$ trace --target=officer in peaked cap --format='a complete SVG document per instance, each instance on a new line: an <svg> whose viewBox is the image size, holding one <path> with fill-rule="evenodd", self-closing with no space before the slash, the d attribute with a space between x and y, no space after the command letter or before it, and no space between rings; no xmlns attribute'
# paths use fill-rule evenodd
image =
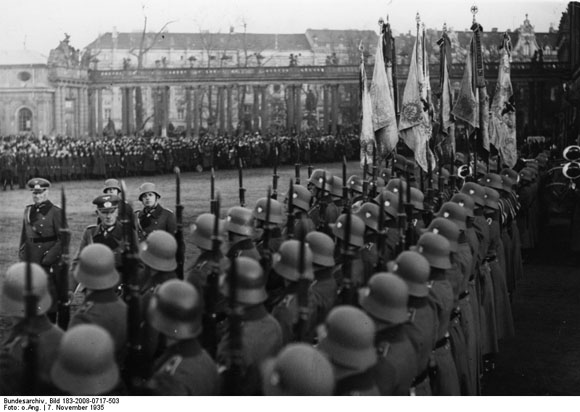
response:
<svg viewBox="0 0 580 412"><path fill-rule="evenodd" d="M142 242L153 230L163 230L175 236L177 226L175 214L170 210L162 206L159 202L161 196L153 183L145 182L139 188L139 199L143 205L143 209L135 212L136 216L137 227L139 238Z"/></svg>
<svg viewBox="0 0 580 412"><path fill-rule="evenodd" d="M408 286L400 277L391 273L381 272L374 275L369 279L368 286L359 290L359 304L374 321L376 331L375 342L378 358L377 366L374 370L375 380L382 395L408 395L411 383L417 370L417 362L416 351L403 326L408 321L409 315L407 303L409 298Z"/></svg>
<svg viewBox="0 0 580 412"><path fill-rule="evenodd" d="M37 340L37 360L38 394L50 394L50 371L64 332L60 328L49 321L47 314L52 305L52 298L49 291L49 282L46 274L42 267L35 263L31 263L31 280L32 292L37 298L37 302L34 319L26 320L26 278L27 264L23 262L18 262L9 267L3 280L0 295L0 312L3 316L13 319L14 323L8 334L7 344L2 348L3 353L0 357L0 386L3 390L3 395L25 395L21 386L24 360L25 356L25 344L28 332L34 334ZM14 369L11 365L18 366Z"/></svg>
<svg viewBox="0 0 580 412"><path fill-rule="evenodd" d="M25 207L19 249L19 259L22 261L26 260L26 248L29 252L29 260L42 266L49 278L49 289L53 297L53 302L56 302L56 286L55 275L56 265L59 263L62 251L62 245L60 235L60 231L62 224L62 210L48 199L51 184L48 180L41 178L35 178L28 181L28 187L32 194L33 203ZM55 316L55 308L51 308L49 316L52 320Z"/></svg>
<svg viewBox="0 0 580 412"><path fill-rule="evenodd" d="M203 305L201 296L194 286L184 281L173 279L164 283L156 290L147 307L147 319L150 326L165 337L167 344L165 351L155 362L153 366L154 372L146 385L147 394L167 396L188 396L195 395L204 396L219 395L220 385L217 366L211 357L202 347L198 339L202 331L202 319Z"/></svg>
<svg viewBox="0 0 580 412"><path fill-rule="evenodd" d="M318 348L327 355L333 366L336 383L335 395L359 396L376 396L380 394L374 379L373 368L378 360L376 350L374 345L375 327L374 323L365 312L352 306L342 305L334 308L328 315L323 325L319 326L318 333Z"/></svg>
<svg viewBox="0 0 580 412"><path fill-rule="evenodd" d="M238 393L248 395L260 394L259 366L265 360L276 355L282 348L282 330L278 321L266 310L264 303L267 299L266 284L266 278L259 263L253 259L245 257L240 257L235 259L237 281L236 290L236 301L241 309L242 325L241 335L242 345L242 385ZM225 332L218 346L216 360L219 365L228 365L231 337L228 326L224 326ZM220 291L225 298L229 298L230 294L229 275L223 274L220 280Z"/></svg>
<svg viewBox="0 0 580 412"><path fill-rule="evenodd" d="M287 345L275 358L267 360L262 367L262 384L263 394L267 396L330 396L334 394L335 380L332 365L325 355L312 346L302 343L295 343Z"/></svg>
<svg viewBox="0 0 580 412"><path fill-rule="evenodd" d="M118 295L116 291L120 281L120 276L115 267L115 259L113 253L106 245L95 243L87 246L81 251L78 264L73 275L84 291L84 303L71 316L69 328L83 324L94 324L102 327L110 334L115 346L115 353L117 361L122 365L126 348L127 328L127 305Z"/></svg>
<svg viewBox="0 0 580 412"><path fill-rule="evenodd" d="M122 270L122 256L124 245L124 230L119 218L119 204L121 200L118 196L110 194L104 194L97 197L92 202L96 207L99 224L90 225L84 230L76 257L73 260L72 268L74 272L82 251L85 247L93 243L98 243L103 244L110 248L113 252L115 257L115 266L117 270ZM136 234L134 231L134 244L137 244Z"/></svg>

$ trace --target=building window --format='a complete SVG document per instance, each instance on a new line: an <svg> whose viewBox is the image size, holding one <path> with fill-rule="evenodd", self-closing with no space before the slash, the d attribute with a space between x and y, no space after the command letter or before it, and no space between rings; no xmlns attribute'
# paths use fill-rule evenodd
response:
<svg viewBox="0 0 580 412"><path fill-rule="evenodd" d="M111 117L111 109L109 108L104 110L105 114L105 119L110 119Z"/></svg>
<svg viewBox="0 0 580 412"><path fill-rule="evenodd" d="M177 113L178 120L183 120L185 116L185 111L183 107L179 107L181 108L178 108Z"/></svg>
<svg viewBox="0 0 580 412"><path fill-rule="evenodd" d="M32 113L30 109L26 108L23 108L19 110L18 115L18 119L19 131L22 132L26 132L31 131L32 127Z"/></svg>

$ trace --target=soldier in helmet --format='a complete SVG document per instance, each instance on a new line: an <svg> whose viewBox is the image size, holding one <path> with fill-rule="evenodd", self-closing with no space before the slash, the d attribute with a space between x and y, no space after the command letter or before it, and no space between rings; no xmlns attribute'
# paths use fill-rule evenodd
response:
<svg viewBox="0 0 580 412"><path fill-rule="evenodd" d="M36 373L39 394L50 394L50 371L64 332L57 326L50 322L47 313L51 306L52 302L47 275L41 266L35 263L31 263L31 281L32 293L37 297L36 316L31 319L25 319L26 307L25 298L26 292L26 262L20 262L9 267L2 282L2 289L0 297L0 313L12 320L13 325L0 353L0 386L3 390L3 395L24 395L20 386L23 379L25 353L24 353L27 334L34 334L37 341L37 351L36 356L38 363Z"/></svg>
<svg viewBox="0 0 580 412"><path fill-rule="evenodd" d="M335 381L333 367L325 355L311 346L303 343L294 343L285 346L276 358L268 359L264 364L261 371L262 379L262 394L268 396L330 396L334 394Z"/></svg>
<svg viewBox="0 0 580 412"><path fill-rule="evenodd" d="M431 360L431 354L437 340L437 319L436 310L428 299L429 291L428 283L430 272L429 261L417 251L403 251L394 261L388 263L388 269L403 279L407 284L409 291L409 322L403 325L417 353L417 369L409 392L414 395L428 396L432 394L430 379L430 369L434 366Z"/></svg>
<svg viewBox="0 0 580 412"><path fill-rule="evenodd" d="M458 308L454 306L454 297L453 288L449 278L456 282L457 271L450 271L452 264L450 258L451 245L447 238L439 234L445 232L440 224L439 229L433 228L438 232L425 232L418 240L416 250L426 258L430 266L430 276L431 288L429 289L428 300L436 311L436 341L433 348L432 359L432 367L437 372L432 374L431 385L434 395L451 396L460 395L460 390L457 369L451 350L451 343L449 331L451 321L458 326L460 313ZM454 232L450 230L446 234L456 242L458 235L458 231ZM462 346L455 349L465 354L464 337L460 334Z"/></svg>
<svg viewBox="0 0 580 412"><path fill-rule="evenodd" d="M342 214L335 223L330 226L336 240L335 257L337 263L341 265L340 269L334 273L340 288L345 285L345 279L349 279L352 284L353 288L357 288L366 282L364 270L364 264L362 260L361 254L364 243L365 224L363 220L356 215L350 215L350 234L346 231L347 221L347 214ZM350 239L345 239L348 233ZM350 268L345 264L350 263ZM346 273L349 269L351 273Z"/></svg>
<svg viewBox="0 0 580 412"><path fill-rule="evenodd" d="M146 181L139 188L139 199L143 205L143 209L135 212L136 215L137 229L140 241L143 241L153 230L163 230L175 236L177 225L175 214L170 210L162 206L159 202L161 196L156 189L155 184Z"/></svg>
<svg viewBox="0 0 580 412"><path fill-rule="evenodd" d="M291 237L288 233L288 226L283 230L283 234L288 238L292 237L299 238L300 230L304 230L308 233L317 229L316 228L308 213L311 207L312 195L310 191L306 187L299 185L293 185L292 204L292 210L288 210L289 201L288 196L290 192L286 193L284 202L286 206L287 213L294 215L294 222L301 222L302 228L297 225L294 226L294 232Z"/></svg>
<svg viewBox="0 0 580 412"><path fill-rule="evenodd" d="M261 256L269 261L269 256L278 250L284 239L282 235L282 228L284 221L282 204L274 199L269 199L270 207L269 220L266 221L267 206L268 200L266 197L258 199L252 213L254 218L256 232L261 232L260 236L255 239L256 246ZM265 230L269 228L268 250L264 250Z"/></svg>
<svg viewBox="0 0 580 412"><path fill-rule="evenodd" d="M115 267L114 254L107 246L96 243L87 246L81 251L78 264L75 269L74 276L84 294L83 304L72 314L69 324L69 328L84 324L93 324L104 328L110 335L114 343L115 357L118 363L122 365L123 363L127 339L127 305L118 295L116 291L120 281L120 276Z"/></svg>
<svg viewBox="0 0 580 412"><path fill-rule="evenodd" d="M306 308L300 308L299 283L300 280L311 282L314 278L312 263L313 257L312 252L309 246L304 245L304 273L299 273L300 257L300 250L301 246L300 241L294 240L287 240L281 246L278 252L273 255L272 274L281 277L284 284L284 288L271 312L281 325L283 334L283 341L285 344L300 338L301 334L303 337L310 336L313 326L313 319L314 313L312 305L312 293L309 287L306 298L308 303ZM300 313L301 309L307 318L300 318Z"/></svg>
<svg viewBox="0 0 580 412"><path fill-rule="evenodd" d="M202 347L198 339L202 331L201 317L203 310L202 297L194 286L184 281L173 279L162 284L154 293L147 308L147 319L152 328L164 336L167 343L166 349L160 358L154 363L154 373L145 386L145 392L153 395L170 396L189 396L193 395L206 396L219 395L220 385L217 366L210 356Z"/></svg>
<svg viewBox="0 0 580 412"><path fill-rule="evenodd" d="M265 359L276 355L282 347L282 330L279 323L272 315L268 313L264 305L267 298L266 286L266 279L260 264L253 259L245 257L240 257L235 259L237 281L236 288L236 302L241 309L242 326L241 330L242 352L242 375L240 380L244 388L239 388L239 394L256 395L260 393L260 381L259 366ZM220 365L227 365L230 355L229 351L231 339L228 326L224 325L225 333L219 342L216 360ZM220 291L224 297L229 298L230 291L229 278L230 274L222 276L220 284Z"/></svg>
<svg viewBox="0 0 580 412"><path fill-rule="evenodd" d="M328 315L324 323L318 330L318 349L327 355L333 366L336 382L335 395L344 396L379 396L380 392L375 382L373 370L377 362L377 353L374 345L375 327L373 322L366 313L359 309L348 305L342 305L334 308Z"/></svg>
<svg viewBox="0 0 580 412"><path fill-rule="evenodd" d="M352 197L351 201L353 210L359 209L358 208L364 201L363 186L363 182L361 177L357 175L352 175L347 181L347 187L348 187Z"/></svg>
<svg viewBox="0 0 580 412"><path fill-rule="evenodd" d="M384 232L385 240L383 254L384 261L394 260L399 252L398 250L400 245L399 224L397 219L399 204L398 194L386 189L382 191L382 199L380 194L373 200L378 204L382 203L385 214L385 234Z"/></svg>
<svg viewBox="0 0 580 412"><path fill-rule="evenodd" d="M27 205L25 209L20 240L19 253L19 259L22 261L26 260L26 247L30 253L29 260L42 266L49 278L49 289L55 304L56 300L56 286L55 271L61 257L62 249L60 234L62 223L61 209L48 199L51 184L47 179L35 178L28 181L28 186L32 194L33 204ZM54 319L56 315L55 308L51 308L49 312L49 318Z"/></svg>
<svg viewBox="0 0 580 412"><path fill-rule="evenodd" d="M364 278L366 282L375 272L379 258L384 252L378 250L379 244L379 238L382 234L379 235L379 225L380 205L374 202L367 202L362 204L358 211L354 214L363 220L365 224L364 245L361 251L361 257L364 267Z"/></svg>
<svg viewBox="0 0 580 412"><path fill-rule="evenodd" d="M314 318L316 324L322 323L330 311L334 306L336 301L338 286L334 274L336 268L336 264L334 256L335 244L333 239L324 233L316 231L306 234L305 240L312 252L313 256L312 260L315 280L311 288L315 313Z"/></svg>
<svg viewBox="0 0 580 412"><path fill-rule="evenodd" d="M335 222L339 214L339 210L333 202L331 194L333 178L331 174L321 169L315 169L308 180L308 188L311 192L314 200L311 208L308 213L314 224L317 229L329 234L328 224Z"/></svg>
<svg viewBox="0 0 580 412"><path fill-rule="evenodd" d="M256 247L253 238L255 232L254 225L254 218L252 210L239 206L234 206L228 210L226 217L225 229L228 234L228 243L229 249L226 255L230 259L234 257L244 256L252 258L259 262L261 258L261 256Z"/></svg>
<svg viewBox="0 0 580 412"><path fill-rule="evenodd" d="M409 390L417 369L417 358L415 349L403 326L409 319L407 303L409 297L407 284L399 277L391 273L381 272L375 274L369 279L368 286L359 289L359 304L374 322L376 331L374 339L378 357L378 362L374 369L375 381L382 395L409 395Z"/></svg>
<svg viewBox="0 0 580 412"><path fill-rule="evenodd" d="M126 391L123 382L121 381L119 367L115 360L115 344L109 333L102 326L87 324L81 324L67 331L63 337L55 360L51 370L51 379L54 386L60 391L59 395L81 395L86 396L107 395L112 396L125 395Z"/></svg>

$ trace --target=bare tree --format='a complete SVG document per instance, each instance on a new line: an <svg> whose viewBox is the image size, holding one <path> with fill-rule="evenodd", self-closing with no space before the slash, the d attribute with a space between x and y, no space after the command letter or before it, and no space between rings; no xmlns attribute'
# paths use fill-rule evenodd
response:
<svg viewBox="0 0 580 412"><path fill-rule="evenodd" d="M129 50L130 54L136 57L137 61L137 69L138 71L143 69L143 65L144 57L149 51L159 40L161 36L165 31L166 29L173 21L167 22L152 36L147 34L147 17L145 14L143 28L138 46ZM135 87L135 117L136 133L139 133L145 126L146 122L143 118L143 99L142 90L140 86Z"/></svg>

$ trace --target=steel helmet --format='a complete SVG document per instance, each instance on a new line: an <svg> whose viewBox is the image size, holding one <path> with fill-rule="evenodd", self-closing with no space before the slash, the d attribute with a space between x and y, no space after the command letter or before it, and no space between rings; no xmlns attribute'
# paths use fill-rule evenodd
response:
<svg viewBox="0 0 580 412"><path fill-rule="evenodd" d="M390 180L392 176L391 170L387 168L382 168L384 169L381 169L379 176L383 179L385 183L389 181L391 181Z"/></svg>
<svg viewBox="0 0 580 412"><path fill-rule="evenodd" d="M358 211L354 214L363 220L366 226L373 231L377 232L379 228L379 221L380 207L377 203L371 202L367 202L362 204Z"/></svg>
<svg viewBox="0 0 580 412"><path fill-rule="evenodd" d="M205 213L198 216L195 222L191 226L192 242L201 249L208 251L213 250L213 240L215 219L215 215L210 213ZM224 223L221 219L218 223L218 238L221 242L223 239L222 235L224 227Z"/></svg>
<svg viewBox="0 0 580 412"><path fill-rule="evenodd" d="M409 289L409 296L424 297L428 295L429 289L427 284L430 273L430 268L429 263L425 257L418 252L409 250L399 254L395 261L389 262L388 266L388 270L398 275L406 282Z"/></svg>
<svg viewBox="0 0 580 412"><path fill-rule="evenodd" d="M388 216L392 218L396 218L398 214L399 201L398 196L399 195L387 190L382 191L383 198L382 201L385 212ZM380 194L374 199L378 205L381 201Z"/></svg>
<svg viewBox="0 0 580 412"><path fill-rule="evenodd" d="M413 206L413 208L419 211L423 211L424 209L424 195L419 189L412 187L410 189L411 199L411 203Z"/></svg>
<svg viewBox="0 0 580 412"><path fill-rule="evenodd" d="M338 379L349 374L365 371L377 362L377 353L374 345L375 331L375 325L371 318L362 310L352 306L343 305L332 308L324 323L319 329L319 340L318 347L322 352L326 353L335 367L335 372Z"/></svg>
<svg viewBox="0 0 580 412"><path fill-rule="evenodd" d="M331 190L332 186L333 177L331 173L322 169L315 169L312 173L308 181L309 183L322 190L328 192ZM322 187L325 182L324 188ZM326 182L323 180L326 179Z"/></svg>
<svg viewBox="0 0 580 412"><path fill-rule="evenodd" d="M228 210L226 217L226 222L225 227L227 231L240 235L249 237L254 234L254 219L253 214L251 210L240 206L234 206Z"/></svg>
<svg viewBox="0 0 580 412"><path fill-rule="evenodd" d="M369 280L367 287L364 287L359 290L359 304L366 312L376 319L394 324L400 324L408 321L408 309L407 304L409 296L409 292L407 284L398 276L391 273L382 272L374 274Z"/></svg>
<svg viewBox="0 0 580 412"><path fill-rule="evenodd" d="M474 182L465 182L460 191L461 192L471 196L477 206L481 207L485 206L484 196L485 192L482 186Z"/></svg>
<svg viewBox="0 0 580 412"><path fill-rule="evenodd" d="M394 178L396 179L392 179L387 183L386 190L387 190L396 194L398 194L400 183L402 186L403 194L406 194L407 187L407 183L404 179Z"/></svg>
<svg viewBox="0 0 580 412"><path fill-rule="evenodd" d="M499 200L500 196L498 192L495 190L489 187L485 187L485 206L488 208L495 210L499 210Z"/></svg>
<svg viewBox="0 0 580 412"><path fill-rule="evenodd" d="M266 278L260 265L255 259L241 256L235 259L236 270L235 270L237 282L236 287L236 302L249 305L256 305L265 301L268 297L266 290ZM229 282L232 272L228 273L221 277L220 282L220 291L224 296L229 297L230 286Z"/></svg>
<svg viewBox="0 0 580 412"><path fill-rule="evenodd" d="M156 189L155 184L150 182L146 182L139 186L138 191L139 189L139 194L138 199L141 200L143 195L150 192L156 194L157 198L162 198Z"/></svg>
<svg viewBox="0 0 580 412"><path fill-rule="evenodd" d="M403 156L398 154L394 156L393 163L393 168L400 171L404 172L407 170L408 164L407 159Z"/></svg>
<svg viewBox="0 0 580 412"><path fill-rule="evenodd" d="M303 277L309 280L314 280L314 275L312 266L313 256L311 249L306 243L304 246L304 274L299 274L300 248L300 241L296 240L286 240L281 245L278 251L273 254L273 263L272 267L274 271L284 278L294 282Z"/></svg>
<svg viewBox="0 0 580 412"><path fill-rule="evenodd" d="M519 174L515 170L508 168L503 168L500 173L502 176L506 176L516 183L518 182L519 178Z"/></svg>
<svg viewBox="0 0 580 412"><path fill-rule="evenodd" d="M195 287L186 281L172 279L163 283L155 292L150 301L148 309L148 319L150 324L154 329L168 337L179 340L194 338L200 335L202 331L202 326L201 317L203 310L203 304L199 293Z"/></svg>
<svg viewBox="0 0 580 412"><path fill-rule="evenodd" d="M175 270L177 267L176 255L177 249L177 243L174 237L166 231L160 230L155 230L149 234L149 236L139 245L139 257L146 265L156 270L165 272Z"/></svg>
<svg viewBox="0 0 580 412"><path fill-rule="evenodd" d="M497 190L503 190L503 185L502 180L500 175L495 173L488 173L480 179L479 180L479 184L485 187L488 187Z"/></svg>
<svg viewBox="0 0 580 412"><path fill-rule="evenodd" d="M116 189L120 191L122 190L119 181L116 179L107 179L104 184L103 191L103 193L107 193L105 192L109 189Z"/></svg>
<svg viewBox="0 0 580 412"><path fill-rule="evenodd" d="M282 349L276 358L267 360L262 367L262 386L264 395L269 396L330 396L334 393L335 380L332 365L325 355L310 345L303 343L291 343Z"/></svg>
<svg viewBox="0 0 580 412"><path fill-rule="evenodd" d="M475 203L472 197L463 193L455 193L449 202L456 203L460 206L466 211L467 217L473 218L474 216Z"/></svg>
<svg viewBox="0 0 580 412"><path fill-rule="evenodd" d="M335 197L342 198L343 180L339 177L335 175L332 177L331 188L331 195Z"/></svg>
<svg viewBox="0 0 580 412"><path fill-rule="evenodd" d="M1 290L2 292L0 300L0 312L5 316L10 316L24 319L26 311L26 304L25 300L26 290L26 262L20 262L14 264L9 267L4 278ZM52 304L52 299L49 292L47 275L43 268L39 265L35 263L31 263L31 280L32 292L37 298L36 313L40 315L46 313L50 308Z"/></svg>
<svg viewBox="0 0 580 412"><path fill-rule="evenodd" d="M466 230L466 222L468 215L467 209L461 206L460 204L452 202L445 202L441 207L437 214L435 216L446 219L450 220L457 226L459 230Z"/></svg>
<svg viewBox="0 0 580 412"><path fill-rule="evenodd" d="M119 369L115 360L115 351L113 339L107 331L100 326L92 324L80 324L66 331L61 340L57 356L52 366L50 374L52 382L61 390L71 395L81 395L88 396L106 394L115 388L120 382L120 376Z"/></svg>
<svg viewBox="0 0 580 412"><path fill-rule="evenodd" d="M83 248L79 256L79 262L75 269L74 274L75 279L89 289L96 290L102 290L116 287L120 281L120 276L115 267L115 259L113 251L108 247L99 243L93 243Z"/></svg>
<svg viewBox="0 0 580 412"><path fill-rule="evenodd" d="M305 240L312 252L313 256L313 263L325 267L331 267L335 266L334 252L335 246L335 242L331 237L324 233L316 231L312 231L306 235Z"/></svg>
<svg viewBox="0 0 580 412"><path fill-rule="evenodd" d="M270 209L269 222L266 223L275 224L282 224L284 220L283 215L283 208L281 203L274 199L270 199ZM266 219L267 206L268 198L264 197L259 199L256 204L252 213L255 218L260 221L264 222Z"/></svg>
<svg viewBox="0 0 580 412"><path fill-rule="evenodd" d="M451 219L447 219L439 217L434 219L433 219L427 228L426 231L441 235L449 241L450 247L451 252L458 252L458 242L460 234L460 231L457 225Z"/></svg>
<svg viewBox="0 0 580 412"><path fill-rule="evenodd" d="M349 244L358 247L362 247L364 243L365 224L363 220L357 216L351 213L351 223ZM335 224L329 224L332 230L334 235L341 240L345 241L346 234L347 214L341 214L338 218Z"/></svg>
<svg viewBox="0 0 580 412"><path fill-rule="evenodd" d="M300 185L293 185L293 206L306 212L310 210L310 207L312 196L311 192L305 187ZM288 198L288 192L285 197Z"/></svg>
<svg viewBox="0 0 580 412"><path fill-rule="evenodd" d="M509 192L513 191L513 187L515 186L516 182L508 176L506 175L501 175L503 189L505 192Z"/></svg>
<svg viewBox="0 0 580 412"><path fill-rule="evenodd" d="M349 189L353 192L358 194L362 194L363 192L363 183L362 178L357 175L352 175L354 176L349 177L347 181L347 185Z"/></svg>
<svg viewBox="0 0 580 412"><path fill-rule="evenodd" d="M419 239L417 243L416 250L426 258L432 268L441 269L449 269L452 267L450 259L450 245L448 240L441 235L429 232L425 232Z"/></svg>

